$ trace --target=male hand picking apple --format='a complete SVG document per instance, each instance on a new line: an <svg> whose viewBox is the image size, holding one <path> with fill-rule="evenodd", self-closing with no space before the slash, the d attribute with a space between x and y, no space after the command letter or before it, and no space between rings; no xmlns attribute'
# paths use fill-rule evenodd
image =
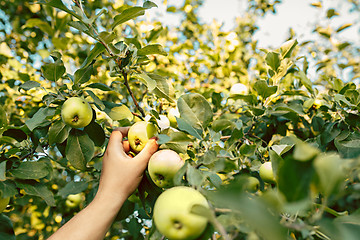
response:
<svg viewBox="0 0 360 240"><path fill-rule="evenodd" d="M191 208L196 204L209 208L206 198L199 192L191 187L179 186L167 190L160 195L156 201L154 207L154 212L153 216L154 222L158 230L167 238L171 240L192 240L198 238L205 230L208 222L205 217L191 213Z"/></svg>
<svg viewBox="0 0 360 240"><path fill-rule="evenodd" d="M71 97L65 101L62 107L61 114L64 123L72 127L73 128L82 128L86 126L91 122L93 115L92 109L89 103L84 100L83 98L77 97Z"/></svg>
<svg viewBox="0 0 360 240"><path fill-rule="evenodd" d="M181 158L175 151L169 149L165 149L156 152L152 156L149 161L148 166L149 175L153 181L158 187L163 188L168 188L174 186L173 179L178 170L184 165L184 161Z"/></svg>

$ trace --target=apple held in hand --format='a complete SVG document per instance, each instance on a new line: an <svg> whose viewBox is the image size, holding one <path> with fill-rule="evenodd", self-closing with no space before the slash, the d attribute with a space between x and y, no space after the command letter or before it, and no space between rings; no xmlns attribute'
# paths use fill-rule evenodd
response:
<svg viewBox="0 0 360 240"><path fill-rule="evenodd" d="M151 122L139 121L141 122L137 122L131 126L128 132L128 139L130 146L134 151L138 153L139 152L143 149L150 138L154 137L157 131L157 130L154 124L150 123Z"/></svg>
<svg viewBox="0 0 360 240"><path fill-rule="evenodd" d="M274 183L276 181L274 176L271 162L267 162L263 163L259 170L259 172L261 179L265 182Z"/></svg>
<svg viewBox="0 0 360 240"><path fill-rule="evenodd" d="M65 101L62 107L61 114L64 123L72 127L73 128L82 128L88 125L91 121L93 116L93 112L91 107L89 103L84 100L83 98L77 97L71 97Z"/></svg>
<svg viewBox="0 0 360 240"><path fill-rule="evenodd" d="M76 194L72 194L68 195L68 196L65 202L66 206L70 208L75 208L79 206L82 201L82 194L80 193Z"/></svg>
<svg viewBox="0 0 360 240"><path fill-rule="evenodd" d="M206 228L208 220L204 217L191 213L191 208L196 204L198 204L208 208L209 206L205 197L199 192L193 188L182 186L178 186L167 190L161 194L155 202L153 218L155 224L158 230L167 238L171 240L193 240L200 236Z"/></svg>
<svg viewBox="0 0 360 240"><path fill-rule="evenodd" d="M184 161L181 158L175 151L169 149L166 149L155 152L151 157L148 164L148 170L151 178L156 185L161 188L168 188L173 186L173 179L178 170L184 165Z"/></svg>
<svg viewBox="0 0 360 240"><path fill-rule="evenodd" d="M8 198L0 198L0 213L4 211L9 203L10 199L10 197L6 197Z"/></svg>

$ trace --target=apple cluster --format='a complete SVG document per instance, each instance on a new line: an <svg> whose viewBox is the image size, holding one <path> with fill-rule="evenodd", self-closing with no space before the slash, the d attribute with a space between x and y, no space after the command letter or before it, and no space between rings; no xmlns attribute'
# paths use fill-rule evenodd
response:
<svg viewBox="0 0 360 240"><path fill-rule="evenodd" d="M175 175L184 164L184 160L175 151L168 149L162 149L153 154L150 159L148 165L148 171L151 179L158 187L167 189L157 198L154 207L153 218L155 225L159 231L168 239L189 240L198 238L204 231L207 225L208 221L205 217L191 213L191 210L194 205L200 205L208 208L209 206L205 197L198 191L190 187L182 186L178 186L174 187L174 180ZM152 123L141 121L131 126L128 133L128 138L131 148L137 153L141 151L149 140L156 132L156 128Z"/></svg>

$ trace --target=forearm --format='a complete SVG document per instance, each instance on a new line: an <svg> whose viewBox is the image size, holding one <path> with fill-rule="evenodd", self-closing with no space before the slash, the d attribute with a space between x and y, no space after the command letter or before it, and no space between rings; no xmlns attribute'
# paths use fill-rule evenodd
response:
<svg viewBox="0 0 360 240"><path fill-rule="evenodd" d="M116 197L111 194L98 193L92 202L84 209L77 214L54 234L48 240L61 240L65 239L70 240L74 239L75 240L97 240L104 239L104 237L125 200L127 196L124 196L119 199L116 195Z"/></svg>

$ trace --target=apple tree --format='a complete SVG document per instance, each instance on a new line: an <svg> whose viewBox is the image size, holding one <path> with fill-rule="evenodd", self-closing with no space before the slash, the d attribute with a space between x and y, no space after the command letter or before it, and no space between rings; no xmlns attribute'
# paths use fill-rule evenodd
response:
<svg viewBox="0 0 360 240"><path fill-rule="evenodd" d="M206 227L198 239L358 239L360 216L360 132L359 47L356 42L342 41L341 32L354 27L352 23L347 23L334 29L321 23L313 29L319 41L298 42L296 29L291 29L287 41L273 49L261 49L252 37L257 30L256 19L274 12L280 1L248 0L246 13L236 19L235 27L230 31L224 31L219 23L204 24L198 15L203 0L184 0L180 7L172 6L165 1L161 2L169 12L182 18L178 26L170 27L148 15L158 5L150 1L79 1L43 0L33 3L21 0L1 1L0 52L1 105L0 110L0 200L0 239L45 239L92 201L98 187L103 155L111 132L116 127L133 125L137 122L148 121L155 126L160 149L172 149L185 161L172 178L172 186L188 186L206 198L207 204L191 205L191 214L206 220ZM153 220L154 207L158 197L169 188L156 186L147 170L137 191L126 201L104 239L166 239ZM70 124L65 119L65 102L69 99L79 99L92 107L70 116ZM327 9L325 18L330 21L339 14L336 9ZM348 1L354 11L359 11L359 2ZM323 11L322 3L312 3L313 7ZM81 125L71 124L74 119ZM82 123L82 115L88 118Z"/></svg>

